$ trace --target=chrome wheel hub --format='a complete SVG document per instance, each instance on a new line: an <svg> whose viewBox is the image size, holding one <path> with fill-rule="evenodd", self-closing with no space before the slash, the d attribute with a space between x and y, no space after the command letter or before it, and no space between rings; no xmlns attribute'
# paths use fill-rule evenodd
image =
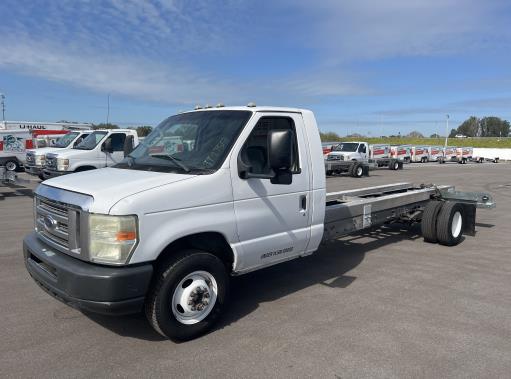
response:
<svg viewBox="0 0 511 379"><path fill-rule="evenodd" d="M180 281L173 294L171 307L174 315L178 321L184 324L189 325L197 323L206 318L214 307L216 302L218 289L216 281L211 273L204 271L196 271L187 275Z"/></svg>

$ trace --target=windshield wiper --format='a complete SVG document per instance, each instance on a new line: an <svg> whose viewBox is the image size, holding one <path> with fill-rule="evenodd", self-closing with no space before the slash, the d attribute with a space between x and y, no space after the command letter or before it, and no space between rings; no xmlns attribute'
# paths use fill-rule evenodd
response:
<svg viewBox="0 0 511 379"><path fill-rule="evenodd" d="M168 158L176 165L188 173L190 172L190 168L189 168L177 158L170 154L152 154L149 156L159 158Z"/></svg>

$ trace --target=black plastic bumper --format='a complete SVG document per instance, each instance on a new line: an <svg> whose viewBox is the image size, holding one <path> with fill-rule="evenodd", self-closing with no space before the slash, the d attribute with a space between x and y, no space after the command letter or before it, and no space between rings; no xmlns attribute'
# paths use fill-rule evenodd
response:
<svg viewBox="0 0 511 379"><path fill-rule="evenodd" d="M74 307L97 313L116 315L120 315L140 312L142 310L146 293L150 284L153 268L151 264L132 267L110 267L100 266L79 260L54 250L39 240L35 232L26 236L23 242L24 257L26 268L34 280L47 292L56 298Z"/></svg>
<svg viewBox="0 0 511 379"><path fill-rule="evenodd" d="M43 169L42 172L42 174L45 180L48 179L52 178L57 177L71 173L72 172L62 171L57 171L53 170Z"/></svg>
<svg viewBox="0 0 511 379"><path fill-rule="evenodd" d="M42 174L42 168L37 166L35 166L25 165L25 172L26 172L31 175L38 176Z"/></svg>

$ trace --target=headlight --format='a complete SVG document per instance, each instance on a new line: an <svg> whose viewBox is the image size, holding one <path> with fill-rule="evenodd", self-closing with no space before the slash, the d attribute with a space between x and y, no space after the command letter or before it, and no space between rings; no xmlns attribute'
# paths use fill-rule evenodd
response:
<svg viewBox="0 0 511 379"><path fill-rule="evenodd" d="M57 170L60 171L66 171L69 167L69 159L57 158Z"/></svg>
<svg viewBox="0 0 511 379"><path fill-rule="evenodd" d="M35 160L34 162L36 166L43 166L45 163L45 155L37 155L35 156Z"/></svg>
<svg viewBox="0 0 511 379"><path fill-rule="evenodd" d="M136 216L116 216L93 214L89 214L89 250L90 260L98 263L115 264L122 264L126 263L131 253L135 247L138 241L137 224L137 220Z"/></svg>

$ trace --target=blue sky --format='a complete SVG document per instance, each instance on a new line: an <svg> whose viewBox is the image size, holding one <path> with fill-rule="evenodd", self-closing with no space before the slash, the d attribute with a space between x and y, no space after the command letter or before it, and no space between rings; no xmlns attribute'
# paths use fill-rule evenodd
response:
<svg viewBox="0 0 511 379"><path fill-rule="evenodd" d="M6 119L54 121L63 119L97 123L105 121L107 96L111 97L110 120L123 126L146 124L155 125L165 117L198 104L242 105L254 100L257 104L304 107L314 110L322 130L378 136L419 130L425 134L444 133L446 113L450 114L453 128L469 116L495 115L511 121L511 1L453 0L326 1L282 0L265 1L88 0L30 1L4 0L0 4L0 91L6 95Z"/></svg>

